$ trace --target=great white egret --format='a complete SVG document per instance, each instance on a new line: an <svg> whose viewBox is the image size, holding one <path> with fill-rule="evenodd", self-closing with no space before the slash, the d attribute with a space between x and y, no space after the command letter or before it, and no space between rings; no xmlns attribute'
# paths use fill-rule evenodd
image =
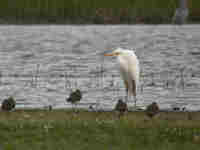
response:
<svg viewBox="0 0 200 150"><path fill-rule="evenodd" d="M135 99L135 107L136 105L137 98L136 97L137 89L139 82L139 76L140 70L139 65L139 61L134 51L126 49L118 48L111 53L104 54L104 56L117 56L117 60L119 64L119 68L121 76L124 82L126 90L126 101L128 101L128 99L129 95L133 95Z"/></svg>

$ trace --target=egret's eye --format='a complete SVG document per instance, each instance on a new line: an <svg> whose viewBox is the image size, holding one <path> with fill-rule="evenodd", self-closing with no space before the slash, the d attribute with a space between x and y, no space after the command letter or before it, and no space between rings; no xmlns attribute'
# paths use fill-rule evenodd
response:
<svg viewBox="0 0 200 150"><path fill-rule="evenodd" d="M121 54L118 52L115 53L116 57L117 56Z"/></svg>

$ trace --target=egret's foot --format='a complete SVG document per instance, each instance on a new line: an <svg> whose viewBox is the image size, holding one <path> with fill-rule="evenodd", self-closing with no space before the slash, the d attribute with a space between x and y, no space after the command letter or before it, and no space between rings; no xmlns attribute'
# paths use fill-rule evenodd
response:
<svg viewBox="0 0 200 150"><path fill-rule="evenodd" d="M137 106L132 106L128 107L128 110L131 111L143 111L143 109L141 107Z"/></svg>

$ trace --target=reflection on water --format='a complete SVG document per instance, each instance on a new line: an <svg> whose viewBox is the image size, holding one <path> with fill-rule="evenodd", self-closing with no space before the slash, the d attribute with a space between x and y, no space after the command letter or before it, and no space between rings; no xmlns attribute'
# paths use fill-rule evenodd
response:
<svg viewBox="0 0 200 150"><path fill-rule="evenodd" d="M89 107L90 104L101 109L108 109L113 108L119 98L123 98L125 94L124 86L117 70L117 65L114 58L104 58L103 53L119 47L134 49L140 60L142 71L141 76L140 89L138 93L138 105L143 107L155 100L163 108L177 107L175 106L185 107L190 110L200 110L200 95L199 91L200 87L200 65L199 61L200 57L200 25L173 26L169 25L153 26L148 25L126 26L51 26L0 26L0 92L1 100L8 96L14 96L17 100L17 108L42 107L52 105L57 108L66 107L71 107L71 105L65 101L72 89L80 88L83 92L83 98L79 107ZM129 105L133 105L133 101L130 101Z"/></svg>

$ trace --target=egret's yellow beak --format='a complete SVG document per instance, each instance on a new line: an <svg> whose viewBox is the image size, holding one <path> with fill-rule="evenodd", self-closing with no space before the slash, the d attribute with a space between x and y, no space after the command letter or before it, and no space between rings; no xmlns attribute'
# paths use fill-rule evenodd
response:
<svg viewBox="0 0 200 150"><path fill-rule="evenodd" d="M115 53L107 53L109 54L104 54L104 56L115 56Z"/></svg>

